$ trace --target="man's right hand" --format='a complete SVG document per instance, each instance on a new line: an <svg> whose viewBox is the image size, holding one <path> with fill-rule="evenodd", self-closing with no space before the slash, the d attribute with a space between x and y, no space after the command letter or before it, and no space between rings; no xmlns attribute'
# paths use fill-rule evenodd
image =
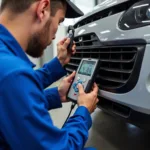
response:
<svg viewBox="0 0 150 150"><path fill-rule="evenodd" d="M58 59L62 65L63 66L69 63L71 56L72 54L73 56L76 52L76 48L75 41L72 47L71 53L69 52L68 52L67 48L70 43L70 39L69 38L65 38L57 44L57 55Z"/></svg>
<svg viewBox="0 0 150 150"><path fill-rule="evenodd" d="M96 108L96 106L99 101L97 97L98 93L98 85L97 87L96 83L94 83L93 91L90 93L86 94L84 91L84 89L82 85L80 83L78 86L79 91L78 104L79 106L83 106L87 108L90 113L93 113Z"/></svg>

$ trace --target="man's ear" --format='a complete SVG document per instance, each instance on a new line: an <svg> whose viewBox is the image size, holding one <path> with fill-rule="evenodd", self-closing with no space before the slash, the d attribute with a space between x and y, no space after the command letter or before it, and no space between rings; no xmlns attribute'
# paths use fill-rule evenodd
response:
<svg viewBox="0 0 150 150"><path fill-rule="evenodd" d="M42 21L46 16L47 18L47 14L49 18L51 14L50 7L50 0L40 0L36 10L37 17L39 21Z"/></svg>

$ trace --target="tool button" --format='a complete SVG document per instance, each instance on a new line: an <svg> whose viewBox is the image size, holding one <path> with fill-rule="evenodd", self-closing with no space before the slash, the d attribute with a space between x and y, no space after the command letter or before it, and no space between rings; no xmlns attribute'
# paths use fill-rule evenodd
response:
<svg viewBox="0 0 150 150"><path fill-rule="evenodd" d="M77 85L77 83L74 83L73 85L73 89L75 89Z"/></svg>
<svg viewBox="0 0 150 150"><path fill-rule="evenodd" d="M77 87L78 83L74 83L73 86L74 91L77 93L79 92L78 88Z"/></svg>
<svg viewBox="0 0 150 150"><path fill-rule="evenodd" d="M81 80L80 79L80 77L77 77L77 81Z"/></svg>
<svg viewBox="0 0 150 150"><path fill-rule="evenodd" d="M78 83L79 84L83 84L83 81L79 80Z"/></svg>
<svg viewBox="0 0 150 150"><path fill-rule="evenodd" d="M77 87L73 90L77 93L79 92L79 91Z"/></svg>

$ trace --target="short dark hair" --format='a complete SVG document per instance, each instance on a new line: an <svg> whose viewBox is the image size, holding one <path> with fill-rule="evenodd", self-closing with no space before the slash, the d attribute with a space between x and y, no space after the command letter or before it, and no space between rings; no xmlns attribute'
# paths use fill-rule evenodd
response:
<svg viewBox="0 0 150 150"><path fill-rule="evenodd" d="M9 8L12 12L17 13L21 13L28 9L31 5L32 4L37 1L40 1L38 0L2 0L0 9L2 12L5 8ZM60 7L61 6L60 4L66 5L64 4L66 3L65 0L51 0L51 13L53 17L57 11Z"/></svg>
<svg viewBox="0 0 150 150"><path fill-rule="evenodd" d="M1 5L1 10L2 12L5 8L9 8L12 12L16 13L20 13L23 12L28 9L31 5L32 4L37 1L39 0L2 0Z"/></svg>
<svg viewBox="0 0 150 150"><path fill-rule="evenodd" d="M62 3L64 7L66 3L66 1L64 0L51 0L51 16L55 16L56 13L59 8L61 8L62 4L61 6Z"/></svg>

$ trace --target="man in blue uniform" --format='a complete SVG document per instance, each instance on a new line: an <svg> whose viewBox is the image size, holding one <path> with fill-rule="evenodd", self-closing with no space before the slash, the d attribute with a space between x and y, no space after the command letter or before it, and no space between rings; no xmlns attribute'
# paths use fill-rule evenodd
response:
<svg viewBox="0 0 150 150"><path fill-rule="evenodd" d="M62 77L67 73L62 67L70 61L70 54L67 53L67 47L70 41L69 39L65 39L58 43L58 56L38 70L33 70L34 65L28 58L25 53L25 52L33 57L39 57L43 54L43 50L48 46L55 37L58 25L63 21L65 17L77 17L82 15L82 12L68 0L2 0L0 19L0 150L82 150L88 137L88 131L92 123L90 115L94 110L98 101L97 96L98 88L96 84L95 84L92 92L88 94L84 93L83 87L79 84L79 89L78 106L79 106L74 114L68 121L62 129L59 129L53 125L51 118L49 115L48 110L61 107L63 102L66 102L66 94L72 80L75 75L75 72L64 79L58 88L53 88L45 90L48 86ZM72 49L72 54L75 54L75 44Z"/></svg>

